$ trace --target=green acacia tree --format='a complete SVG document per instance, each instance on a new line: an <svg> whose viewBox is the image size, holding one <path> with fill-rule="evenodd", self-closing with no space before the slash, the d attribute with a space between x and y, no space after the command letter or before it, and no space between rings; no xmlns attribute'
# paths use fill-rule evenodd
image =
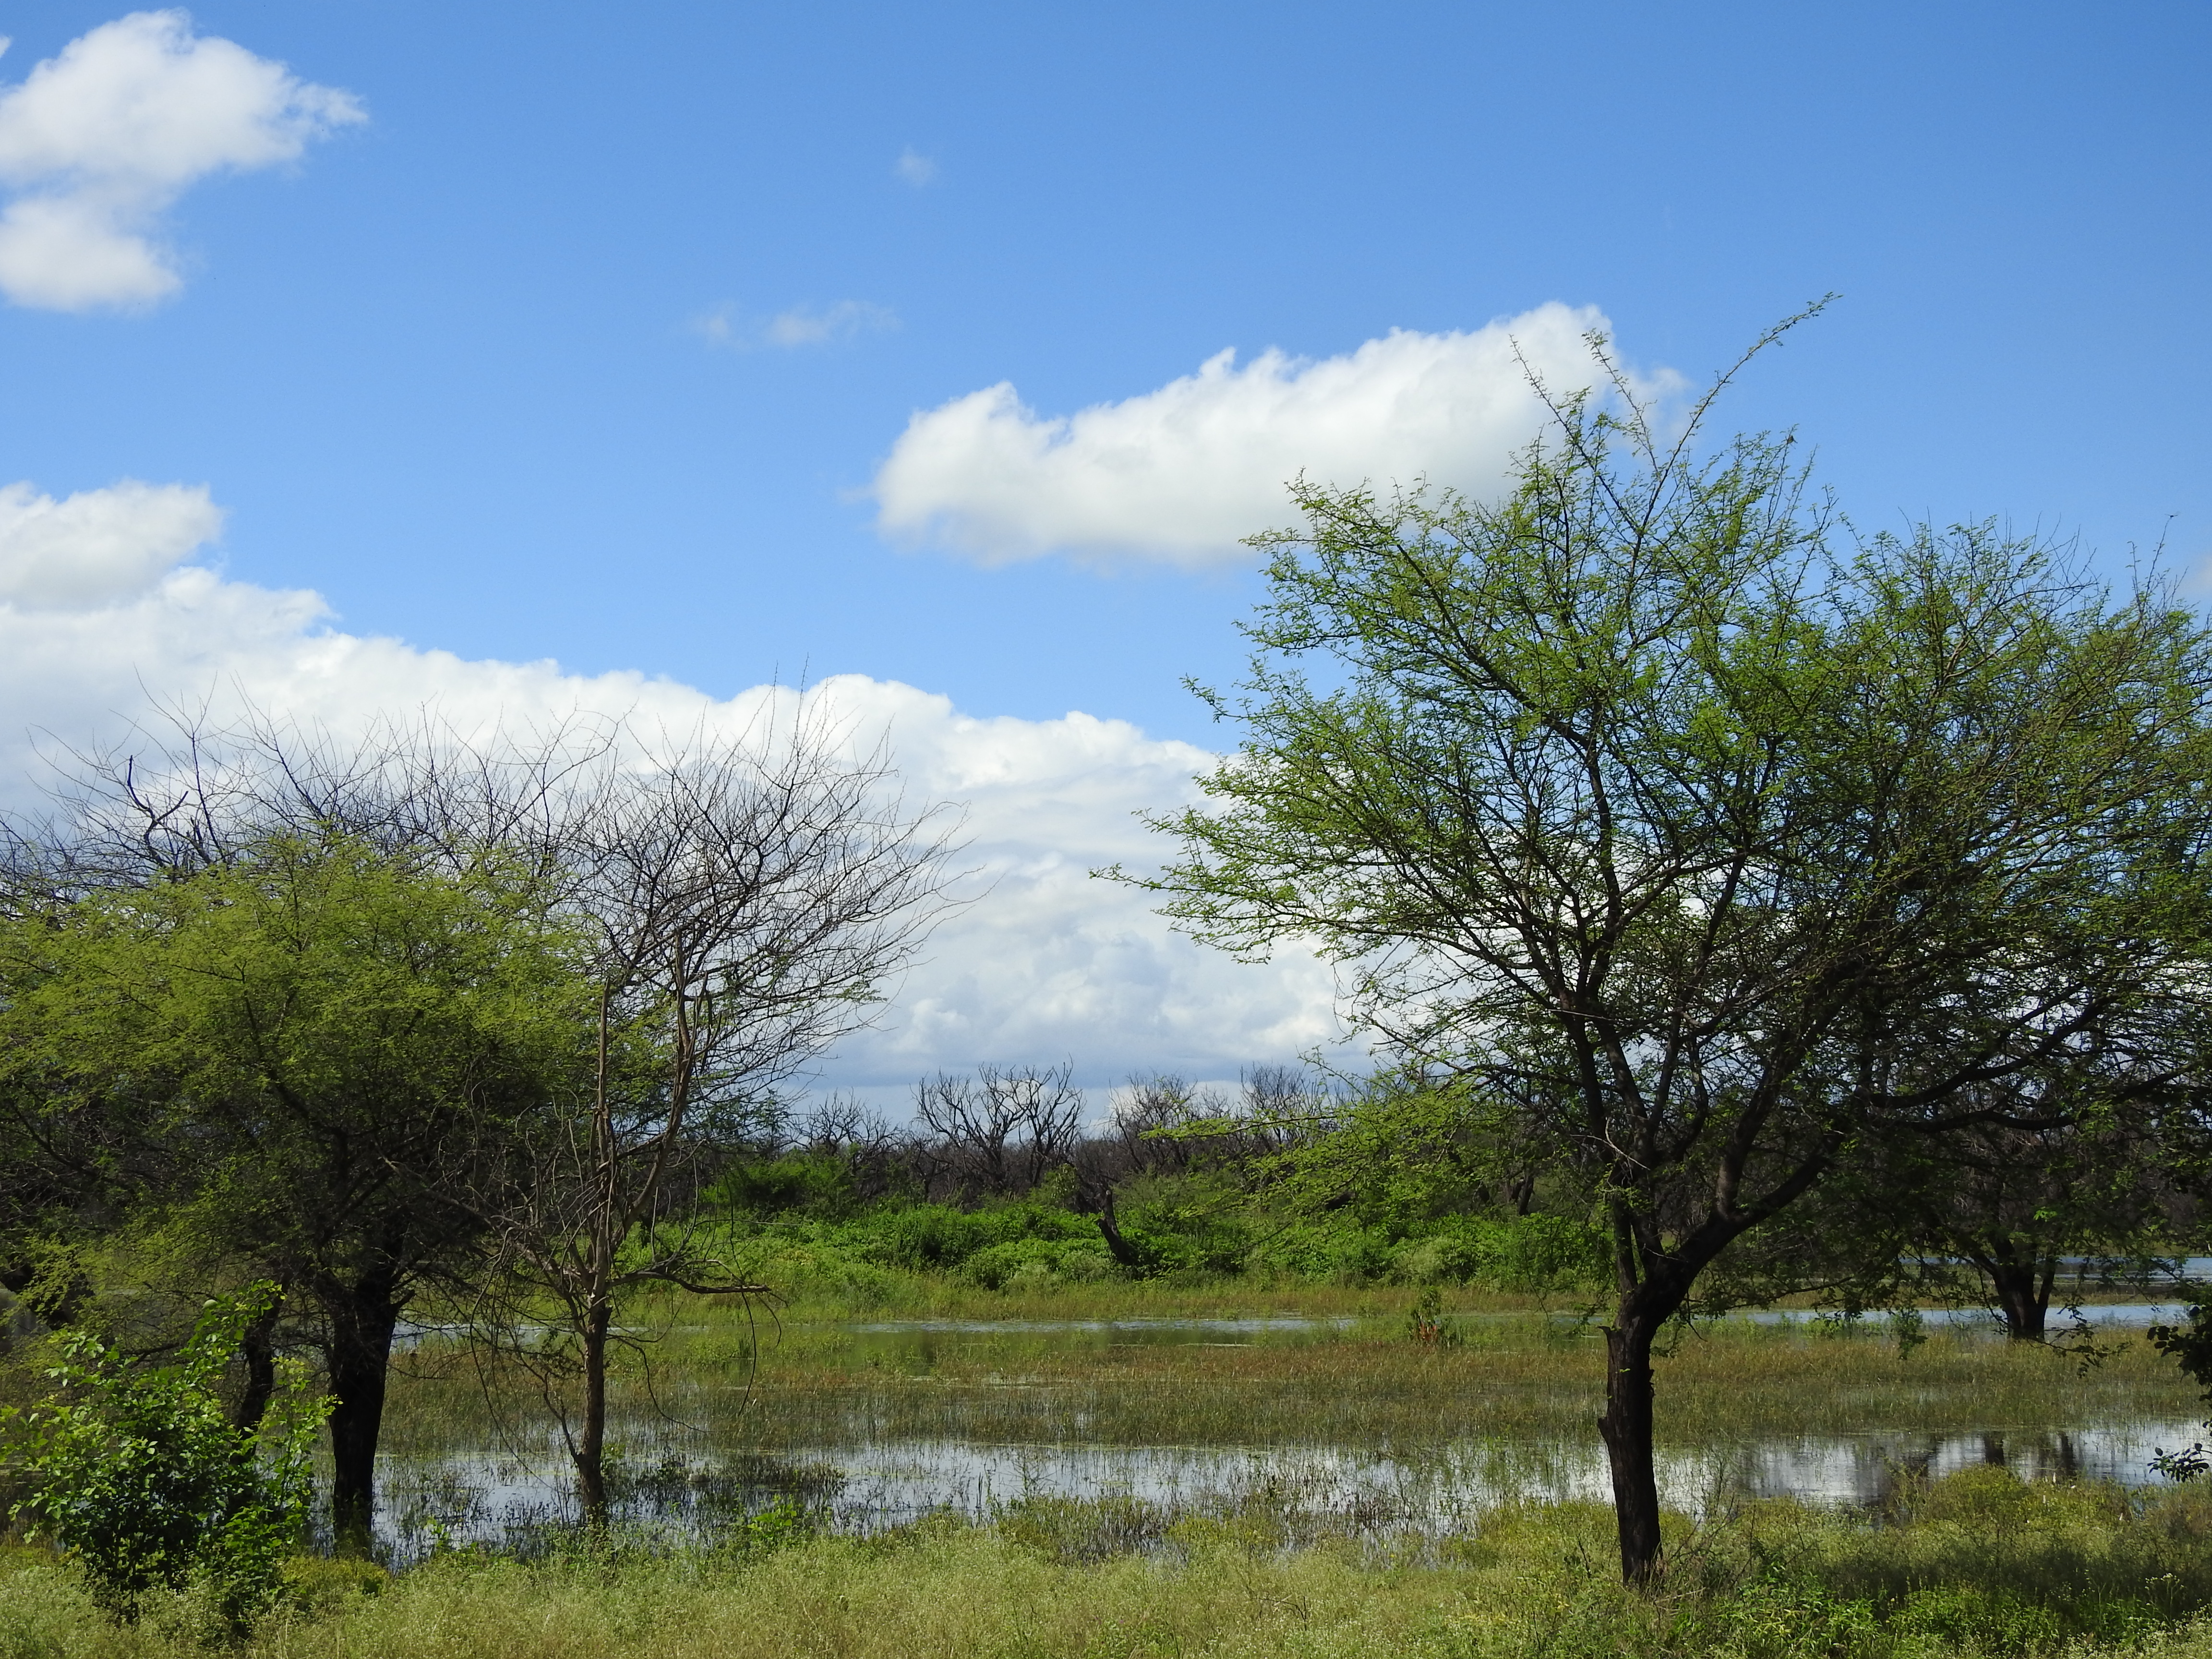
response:
<svg viewBox="0 0 2212 1659"><path fill-rule="evenodd" d="M1908 1135L1893 1138L1875 1157L1862 1158L1868 1176L1856 1197L1863 1211L1887 1208L1894 1214L1900 1293L1984 1305L2014 1342L2045 1342L2055 1297L2063 1310L2073 1306L2067 1275L2076 1264L2093 1264L2100 1279L2154 1294L2185 1249L2184 1180L2203 1155L2206 1125L2187 1088L2160 1097L2131 1086L2115 1102L2094 1068L2033 1079L2014 1079L1984 1102L1992 1114L1929 1148ZM2058 1340L2079 1340L2077 1324Z"/></svg>
<svg viewBox="0 0 2212 1659"><path fill-rule="evenodd" d="M2116 597L2066 577L2047 550L1973 527L1843 546L1789 439L1742 438L1700 460L1692 448L1711 394L1668 447L1618 376L1619 415L1567 404L1498 501L1295 486L1304 528L1262 538L1270 593L1249 624L1249 677L1213 706L1242 729L1239 750L1202 781L1209 804L1156 822L1182 855L1146 884L1196 937L1255 959L1282 944L1316 944L1345 966L1346 1014L1429 1087L1452 1090L1484 1142L1513 1149L1563 1202L1589 1204L1613 1240L1604 1415L1624 1573L1642 1580L1662 1564L1652 1435L1653 1342L1671 1318L1791 1283L1794 1265L1760 1235L1852 1164L1869 1135L1910 1133L1930 1158L1954 1131L2003 1116L1977 1088L2060 1061L2099 1066L2115 1095L2195 1075L2188 1042L2204 991L2212 649L2201 626L2152 588ZM1832 1284L1838 1251L1826 1248L1802 1274Z"/></svg>
<svg viewBox="0 0 2212 1659"><path fill-rule="evenodd" d="M125 1201L136 1225L192 1239L208 1259L270 1279L319 1334L332 1401L333 1514L341 1542L365 1547L390 1355L401 1313L424 1291L467 1283L481 1258L484 1194L523 1174L522 1132L588 1060L590 998L574 933L550 918L538 882L492 852L463 863L334 830L238 837L220 860L148 881L53 890L42 903L23 896L0 934L0 1061L9 1091L61 1115L95 1110L127 1127L140 1174Z"/></svg>

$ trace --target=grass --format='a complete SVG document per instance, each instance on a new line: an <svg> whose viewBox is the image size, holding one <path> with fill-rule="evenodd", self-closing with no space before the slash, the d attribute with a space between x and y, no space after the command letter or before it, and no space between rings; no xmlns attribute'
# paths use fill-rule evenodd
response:
<svg viewBox="0 0 2212 1659"><path fill-rule="evenodd" d="M299 1605L264 1626L246 1651L273 1659L374 1656L501 1659L836 1656L841 1659L1146 1659L1152 1656L1720 1656L2152 1655L2212 1656L2212 1501L2186 1489L2136 1499L2102 1487L2023 1485L2002 1470L1978 1470L1908 1491L1884 1516L1849 1518L1778 1503L1749 1506L1702 1531L1670 1521L1670 1572L1656 1590L1632 1594L1613 1581L1609 1515L1595 1506L1506 1504L1488 1512L1471 1535L1453 1541L1285 1548L1279 1527L1259 1510L1188 1518L1140 1540L1106 1504L1019 1505L988 1528L939 1521L875 1540L804 1536L777 1548L755 1532L740 1547L665 1553L578 1551L533 1563L459 1552L394 1578L346 1564L303 1562ZM196 1650L190 1598L125 1631L100 1622L64 1567L33 1551L0 1555L0 1659L154 1659Z"/></svg>
<svg viewBox="0 0 2212 1659"><path fill-rule="evenodd" d="M1257 1282L981 1285L887 1271L859 1285L807 1279L775 1322L751 1323L728 1305L681 1297L666 1306L654 1396L696 1430L655 1425L641 1371L622 1375L617 1410L635 1433L626 1474L641 1490L716 1470L729 1486L690 1512L720 1523L719 1542L676 1547L642 1530L592 1549L556 1525L522 1537L522 1551L448 1550L404 1573L303 1559L297 1603L257 1633L246 1651L274 1659L371 1656L797 1656L1131 1659L1158 1656L1498 1655L1725 1656L2150 1654L2212 1659L2212 1491L2025 1483L1995 1467L1930 1483L1905 1474L1878 1511L1844 1513L1717 1496L1703 1528L1674 1516L1667 1583L1633 1595L1615 1583L1610 1511L1595 1505L1480 1498L1443 1510L1301 1484L1297 1449L1338 1446L1453 1474L1499 1447L1590 1449L1602 1363L1594 1333L1528 1297L1458 1290L1444 1297L1447 1345L1408 1339L1414 1288ZM2137 1336L2086 1373L2060 1353L1966 1330L1938 1330L1908 1354L1878 1328L1836 1331L1729 1322L1685 1336L1660 1367L1660 1439L1677 1449L1867 1432L2044 1431L2202 1413L2193 1389ZM805 1465L866 1443L902 1440L1254 1450L1243 1476L1167 1500L1130 1492L1079 1499L1042 1492L856 1537L746 1519L780 1479L807 1502ZM189 1595L127 1631L101 1622L64 1563L21 1547L0 1553L0 1659L164 1659L197 1650L201 1615ZM410 1357L392 1390L386 1449L421 1463L424 1514L465 1504L465 1482L435 1461L477 1454L532 1413L486 1398L464 1358L432 1343ZM1335 1323L1261 1332L1017 1328L1054 1322L1296 1316ZM898 1319L981 1322L979 1330L856 1329Z"/></svg>
<svg viewBox="0 0 2212 1659"><path fill-rule="evenodd" d="M1462 1294L1443 1309L1453 1346L1422 1346L1405 1335L1414 1291L1395 1289L1097 1286L1018 1296L939 1285L922 1309L902 1298L901 1316L1024 1322L1301 1316L1354 1322L1297 1331L1220 1334L1122 1330L864 1332L853 1326L885 1318L883 1307L813 1297L756 1326L727 1307L689 1301L669 1310L673 1334L654 1347L652 1399L635 1365L624 1373L623 1411L642 1422L653 1404L706 1429L705 1445L781 1452L882 1439L939 1438L1116 1445L1342 1445L1409 1449L1465 1440L1583 1441L1601 1402L1602 1349L1593 1328L1532 1310L1525 1300ZM1658 1367L1658 1432L1662 1443L1687 1447L1790 1436L2066 1430L2127 1419L2191 1419L2201 1412L2193 1388L2138 1335L2088 1370L2055 1351L1961 1329L1938 1330L1907 1355L1881 1333L1728 1322L1684 1337ZM425 1455L484 1441L492 1424L472 1369L456 1357L426 1350L393 1389L389 1432L393 1450Z"/></svg>

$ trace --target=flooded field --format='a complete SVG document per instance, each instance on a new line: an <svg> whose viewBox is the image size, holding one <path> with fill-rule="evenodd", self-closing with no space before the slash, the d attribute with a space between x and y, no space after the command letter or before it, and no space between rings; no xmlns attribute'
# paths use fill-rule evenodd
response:
<svg viewBox="0 0 2212 1659"><path fill-rule="evenodd" d="M1410 1341L1395 1309L1243 1310L1210 1315L981 1318L965 1316L679 1323L654 1349L651 1386L636 1373L619 1423L618 1525L641 1535L698 1536L782 1504L836 1531L871 1533L945 1511L975 1520L1075 1514L1111 1548L1139 1546L1191 1517L1263 1522L1285 1543L1339 1536L1377 1542L1462 1534L1500 1503L1607 1497L1604 1458L1595 1430L1601 1348L1587 1320L1551 1310L1466 1309L1450 1317L1442 1345ZM1880 1505L1905 1483L1996 1463L2025 1477L2153 1484L2150 1459L2203 1434L2193 1392L2131 1331L2167 1311L2141 1303L2090 1310L2096 1351L2072 1355L2001 1340L1984 1316L1926 1317L1924 1340L1903 1349L1880 1322L1841 1328L1790 1313L1735 1318L1686 1337L1660 1367L1661 1480L1670 1507L1702 1516L1750 1498L1791 1497L1835 1506ZM380 1543L395 1560L472 1540L526 1549L574 1523L567 1456L544 1408L488 1394L465 1358L426 1341L396 1391L382 1468Z"/></svg>

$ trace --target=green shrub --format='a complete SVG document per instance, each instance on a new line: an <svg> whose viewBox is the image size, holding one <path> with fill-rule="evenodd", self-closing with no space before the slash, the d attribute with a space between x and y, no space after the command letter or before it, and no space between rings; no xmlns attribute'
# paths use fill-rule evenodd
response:
<svg viewBox="0 0 2212 1659"><path fill-rule="evenodd" d="M775 1216L794 1212L827 1216L848 1215L859 1205L851 1166L848 1160L829 1156L793 1152L769 1160L741 1164L726 1171L705 1194L709 1201L741 1215Z"/></svg>
<svg viewBox="0 0 2212 1659"><path fill-rule="evenodd" d="M1561 1291L1604 1282L1612 1269L1609 1242L1602 1232L1586 1223L1540 1212L1492 1224L1487 1257L1480 1270L1482 1276L1500 1289L1527 1293Z"/></svg>
<svg viewBox="0 0 2212 1659"><path fill-rule="evenodd" d="M1508 1218L1469 1216L1429 1223L1390 1249L1383 1273L1395 1282L1416 1285L1477 1283L1495 1290L1528 1295L1557 1294L1602 1282L1610 1267L1607 1242L1596 1229L1564 1217L1540 1213Z"/></svg>
<svg viewBox="0 0 2212 1659"><path fill-rule="evenodd" d="M989 1245L969 1256L959 1269L963 1279L991 1290L1003 1290L1017 1277L1049 1282L1060 1253L1050 1240L1024 1239Z"/></svg>
<svg viewBox="0 0 2212 1659"><path fill-rule="evenodd" d="M191 1592L233 1633L243 1632L282 1595L286 1560L299 1547L311 1492L311 1447L329 1402L309 1395L301 1370L291 1364L260 1428L240 1429L230 1424L214 1386L251 1318L265 1309L274 1291L264 1285L245 1297L210 1304L174 1365L157 1366L124 1357L83 1332L64 1338L64 1361L47 1374L61 1389L61 1398L21 1414L33 1495L11 1512L58 1544L82 1571L96 1603L117 1622L135 1622L150 1594Z"/></svg>
<svg viewBox="0 0 2212 1659"><path fill-rule="evenodd" d="M882 1265L918 1271L957 1269L979 1253L995 1248L1031 1242L1098 1244L1100 1237L1095 1222L1062 1209L1026 1200L969 1211L934 1204L884 1210L842 1230L841 1234L866 1259Z"/></svg>

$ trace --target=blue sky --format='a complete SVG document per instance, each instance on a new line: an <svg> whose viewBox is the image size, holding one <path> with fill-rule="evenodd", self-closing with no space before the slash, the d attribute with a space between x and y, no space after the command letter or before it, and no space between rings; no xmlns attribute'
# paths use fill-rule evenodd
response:
<svg viewBox="0 0 2212 1659"><path fill-rule="evenodd" d="M1634 366L1703 378L1772 319L1828 290L1841 300L1754 369L1720 410L1723 427L1797 426L1859 524L1992 515L2080 536L2108 560L2167 536L2170 563L2192 573L2212 549L2207 212L2212 13L2201 5L986 6L472 5L294 0L194 6L188 39L226 40L355 104L322 104L287 160L217 169L129 210L177 281L152 304L0 305L0 477L58 498L131 480L205 487L227 517L203 552L231 593L313 590L335 617L283 625L592 676L635 670L727 699L773 678L854 676L916 688L968 717L1048 723L1074 709L1157 738L1219 744L1178 678L1229 675L1255 579L1233 550L1164 552L1201 479L1133 495L1164 539L1055 552L1052 478L1023 475L1023 530L973 530L994 449L926 477L907 530L887 535L877 479L912 418L1007 381L1038 421L1157 393L1224 349L1326 361L1402 329L1439 338L1557 303L1601 312ZM0 5L6 87L121 13L112 4ZM1327 411L1278 430L1262 471L1314 430L1322 456L1395 454ZM221 644L130 660L142 682L226 672ZM114 714L112 690L30 712L50 722ZM18 161L15 195L78 186ZM1032 430L1007 403L989 430L1010 443Z"/></svg>

